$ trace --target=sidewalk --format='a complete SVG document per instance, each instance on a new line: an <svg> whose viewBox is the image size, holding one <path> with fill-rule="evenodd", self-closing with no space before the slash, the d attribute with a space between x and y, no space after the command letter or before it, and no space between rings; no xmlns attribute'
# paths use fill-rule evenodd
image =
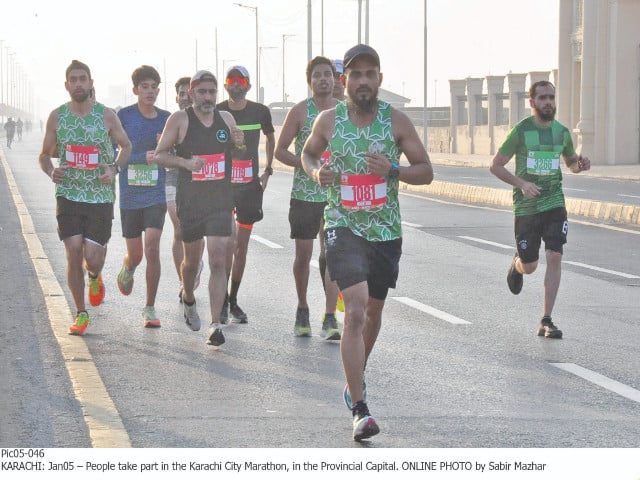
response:
<svg viewBox="0 0 640 480"><path fill-rule="evenodd" d="M489 168L493 158L493 155L471 155L430 152L429 154L431 161L434 165L440 165L463 166L477 168ZM632 165L592 165L590 171L581 172L580 175L605 178L633 180L640 180L640 163ZM514 163L513 159L510 164Z"/></svg>

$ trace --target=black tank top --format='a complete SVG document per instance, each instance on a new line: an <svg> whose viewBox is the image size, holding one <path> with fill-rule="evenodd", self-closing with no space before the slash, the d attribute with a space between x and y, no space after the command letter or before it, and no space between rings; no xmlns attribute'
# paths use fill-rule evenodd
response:
<svg viewBox="0 0 640 480"><path fill-rule="evenodd" d="M232 165L230 151L231 146L230 131L218 110L214 110L214 122L209 128L203 125L194 112L193 107L186 108L189 122L186 135L182 143L177 145L176 152L179 157L190 158L195 155L203 155L221 153L225 153L225 179L210 181L192 181L192 171L183 168L179 168L176 198L177 210L188 210L199 217L198 213L205 216L207 211L225 209L230 211L233 207L233 193L230 180Z"/></svg>

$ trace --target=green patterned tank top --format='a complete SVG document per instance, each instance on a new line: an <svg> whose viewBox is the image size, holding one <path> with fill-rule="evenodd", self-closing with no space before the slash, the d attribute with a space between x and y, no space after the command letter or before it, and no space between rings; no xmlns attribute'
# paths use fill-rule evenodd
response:
<svg viewBox="0 0 640 480"><path fill-rule="evenodd" d="M61 106L58 113L57 146L61 166L67 166L63 180L60 184L56 184L56 196L60 196L76 202L97 203L113 203L115 199L115 183L107 185L102 184L99 178L104 172L103 165L114 165L114 151L110 137L104 123L104 105L96 102L91 112L86 117L80 117L71 112L67 103Z"/></svg>
<svg viewBox="0 0 640 480"><path fill-rule="evenodd" d="M294 176L291 194L290 198L310 202L327 202L326 189L311 179L301 167L294 168ZM319 113L318 109L312 97L307 100L307 117L304 125L295 137L295 154L299 157L301 157L304 145L311 132L313 123Z"/></svg>
<svg viewBox="0 0 640 480"><path fill-rule="evenodd" d="M398 164L400 153L393 136L391 115L392 109L388 103L379 101L377 117L369 127L358 128L350 122L346 102L339 102L336 108L335 128L330 143L330 168L338 174L335 184L327 189L327 198L328 204L325 210L325 228L347 227L355 234L371 241L386 241L400 238L402 234L398 192L399 180L369 175L365 153L372 152L384 154L392 163Z"/></svg>

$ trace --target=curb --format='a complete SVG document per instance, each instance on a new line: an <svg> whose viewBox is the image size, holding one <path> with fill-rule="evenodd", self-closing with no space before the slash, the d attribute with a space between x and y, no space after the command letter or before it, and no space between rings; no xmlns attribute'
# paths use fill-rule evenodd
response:
<svg viewBox="0 0 640 480"><path fill-rule="evenodd" d="M432 196L444 197L471 203L481 203L512 208L512 190L502 189L438 181L434 180L430 185L421 185L417 186L400 183L400 190L417 192ZM569 214L582 216L610 222L640 225L640 206L581 199L570 197L565 197L566 210Z"/></svg>

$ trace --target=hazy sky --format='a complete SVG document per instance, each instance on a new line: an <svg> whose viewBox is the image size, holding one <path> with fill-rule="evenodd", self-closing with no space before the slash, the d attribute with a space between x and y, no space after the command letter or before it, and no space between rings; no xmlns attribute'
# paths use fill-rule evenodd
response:
<svg viewBox="0 0 640 480"><path fill-rule="evenodd" d="M255 15L253 10L237 6L230 0L171 2L171 10L157 2L111 1L17 0L2 12L0 36L30 81L40 116L45 117L52 108L68 100L64 85L64 70L73 58L83 61L92 69L98 99L104 100L110 91L122 92L119 104L134 103L129 75L138 66L145 63L157 68L163 80L158 105L163 108L175 109L173 84L178 77L193 74L197 68L215 71L223 77L225 69L234 64L243 64L249 69L255 90ZM558 0L427 0L428 60L428 106L449 104L449 79L555 69L558 62ZM423 106L424 0L370 0L369 42L380 54L384 88L409 97L413 106ZM305 73L307 59L307 0L246 0L243 4L258 8L259 42L261 49L261 84L265 91L265 103L282 100L283 35L293 35L285 40L285 85L289 101L297 102L307 96ZM313 54L337 58L358 41L357 0L312 0L313 20ZM256 95L253 89L247 97L255 101ZM324 30L321 19L321 5L324 9ZM4 49L4 67L6 71L6 53Z"/></svg>

